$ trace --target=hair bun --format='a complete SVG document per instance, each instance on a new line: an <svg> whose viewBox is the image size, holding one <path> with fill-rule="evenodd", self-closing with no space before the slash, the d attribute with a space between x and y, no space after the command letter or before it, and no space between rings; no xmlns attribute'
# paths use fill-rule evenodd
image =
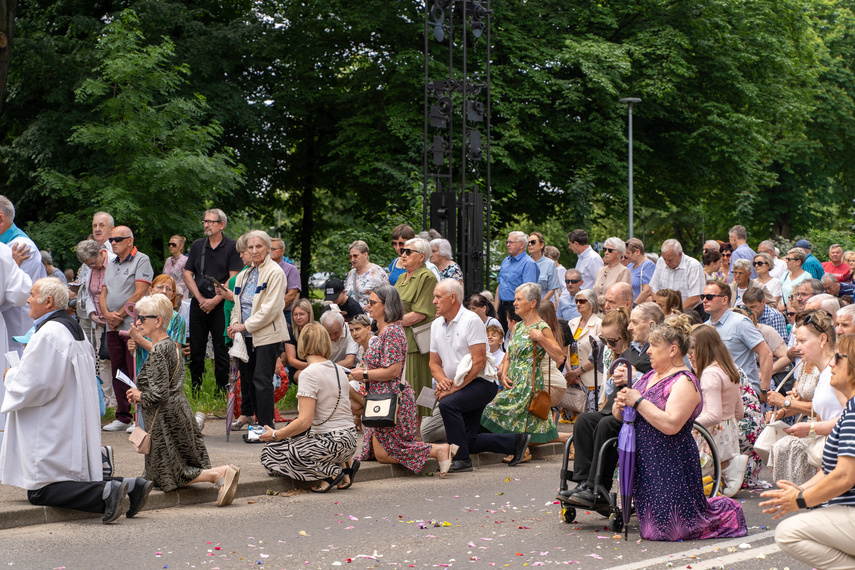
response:
<svg viewBox="0 0 855 570"><path fill-rule="evenodd" d="M692 322L689 316L683 313L674 313L665 318L665 323L666 325L679 331L686 335L690 335L692 331Z"/></svg>

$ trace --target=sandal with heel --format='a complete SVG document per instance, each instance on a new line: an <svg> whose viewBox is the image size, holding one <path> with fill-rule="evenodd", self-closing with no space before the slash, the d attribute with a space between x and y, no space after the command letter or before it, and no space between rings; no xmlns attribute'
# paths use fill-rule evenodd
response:
<svg viewBox="0 0 855 570"><path fill-rule="evenodd" d="M321 479L321 481L327 483L328 486L324 488L312 487L310 488L311 492L318 493L326 493L333 488L338 486L343 480L346 474L343 469L339 476L334 479L330 478Z"/></svg>
<svg viewBox="0 0 855 570"><path fill-rule="evenodd" d="M342 490L347 489L351 487L354 481L356 475L361 465L361 461L354 459L351 463L350 467L344 468L343 472L348 478L348 482L343 485L339 484L338 489Z"/></svg>

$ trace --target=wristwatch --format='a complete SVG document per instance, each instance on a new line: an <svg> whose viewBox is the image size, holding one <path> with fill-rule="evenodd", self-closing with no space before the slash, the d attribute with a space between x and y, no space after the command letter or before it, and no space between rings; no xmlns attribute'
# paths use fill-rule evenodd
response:
<svg viewBox="0 0 855 570"><path fill-rule="evenodd" d="M805 501L803 497L803 491L800 491L796 499L796 503L800 510L801 509L807 509L807 506Z"/></svg>
<svg viewBox="0 0 855 570"><path fill-rule="evenodd" d="M789 397L784 400L784 408L789 408L791 404L791 397L790 399Z"/></svg>
<svg viewBox="0 0 855 570"><path fill-rule="evenodd" d="M639 397L633 405L632 407L637 410L640 403L645 399L642 395L642 397Z"/></svg>

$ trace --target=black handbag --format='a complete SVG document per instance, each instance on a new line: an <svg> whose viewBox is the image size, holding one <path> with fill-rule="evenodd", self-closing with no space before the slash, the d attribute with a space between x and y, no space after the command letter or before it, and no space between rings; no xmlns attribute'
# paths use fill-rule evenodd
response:
<svg viewBox="0 0 855 570"><path fill-rule="evenodd" d="M368 394L365 398L362 419L362 425L371 428L377 428L394 427L397 423L397 414L400 403L400 395L396 392L391 393L377 394Z"/></svg>
<svg viewBox="0 0 855 570"><path fill-rule="evenodd" d="M105 329L102 333L99 346L98 357L103 360L110 360L110 357L107 343L106 332L106 326Z"/></svg>

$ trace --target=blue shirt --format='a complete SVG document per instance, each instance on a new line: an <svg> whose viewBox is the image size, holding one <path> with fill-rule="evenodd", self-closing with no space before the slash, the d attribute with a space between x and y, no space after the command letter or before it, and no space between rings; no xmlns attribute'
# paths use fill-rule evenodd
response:
<svg viewBox="0 0 855 570"><path fill-rule="evenodd" d="M554 261L543 254L540 259L536 262L539 272L538 283L541 288L541 293L544 297L548 291L554 290L558 290L561 286Z"/></svg>
<svg viewBox="0 0 855 570"><path fill-rule="evenodd" d="M840 456L855 457L855 398L848 401L841 416L833 428L826 441L822 458L822 470L827 475L836 467ZM840 505L855 506L855 487L846 491L839 496L831 499L826 503L830 505Z"/></svg>
<svg viewBox="0 0 855 570"><path fill-rule="evenodd" d="M556 311L557 318L569 321L577 317L581 316L577 308L574 297L566 290L559 299Z"/></svg>
<svg viewBox="0 0 855 570"><path fill-rule="evenodd" d="M787 320L780 312L766 304L763 312L757 319L758 322L772 327L780 334L782 339L788 339L787 324Z"/></svg>
<svg viewBox="0 0 855 570"><path fill-rule="evenodd" d="M711 318L705 322L714 326L734 360L736 366L743 370L757 392L760 387L759 371L753 349L764 341L762 335L754 325L751 320L730 310L726 310L718 321L713 323Z"/></svg>
<svg viewBox="0 0 855 570"><path fill-rule="evenodd" d="M537 265L529 255L523 251L518 255L514 257L508 256L502 262L498 278L499 285L498 290L499 301L513 301L516 288L523 283L538 283L539 277L539 269Z"/></svg>
<svg viewBox="0 0 855 570"><path fill-rule="evenodd" d="M811 274L812 277L820 280L825 271L821 264L815 256L811 253L809 253L806 258L806 259L802 265L802 269L807 272Z"/></svg>
<svg viewBox="0 0 855 570"><path fill-rule="evenodd" d="M649 259L646 259L641 265L637 267L632 263L628 264L627 267L630 271L632 276L632 285L634 298L637 298L641 292L642 285L649 284L657 265Z"/></svg>
<svg viewBox="0 0 855 570"><path fill-rule="evenodd" d="M849 283L839 283L840 287L837 297L842 297L846 295L855 297L855 284Z"/></svg>
<svg viewBox="0 0 855 570"><path fill-rule="evenodd" d="M733 275L732 270L734 262L740 259L746 259L752 263L751 268L752 266L750 277L753 279L757 277L756 272L753 267L753 261L756 253L746 244L742 244L732 252L729 272L728 277L731 283L733 280Z"/></svg>

